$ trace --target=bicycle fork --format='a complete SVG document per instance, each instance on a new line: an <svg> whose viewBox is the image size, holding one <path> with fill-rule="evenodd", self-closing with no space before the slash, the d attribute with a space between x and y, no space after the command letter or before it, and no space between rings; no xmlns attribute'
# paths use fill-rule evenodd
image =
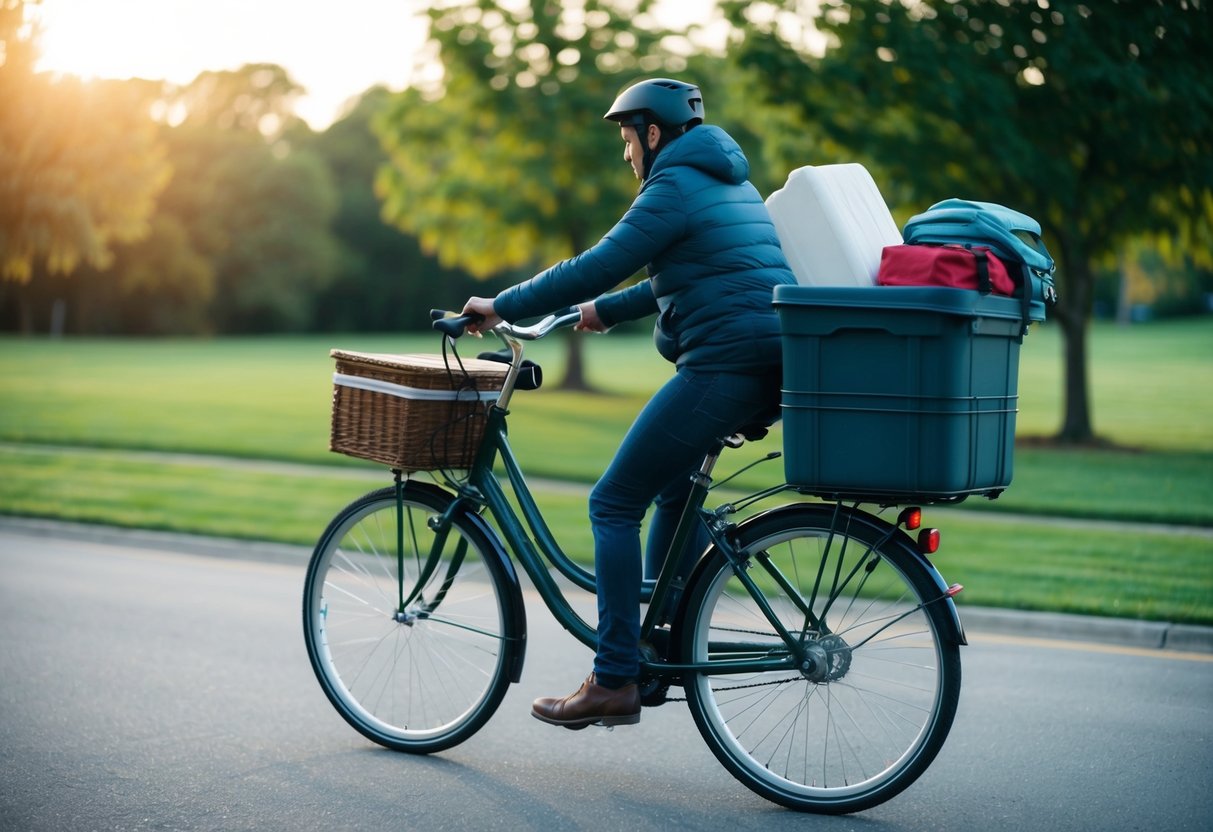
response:
<svg viewBox="0 0 1213 832"><path fill-rule="evenodd" d="M451 555L447 573L431 599L425 599L423 592L440 563L446 549L453 515L463 507L460 499L454 500L442 514L428 519L427 525L433 536L413 587L406 596L406 573L404 564L406 549L405 531L410 531L412 550L419 559L423 554L418 543L411 516L406 520L404 504L402 475L398 470L395 481L396 507L397 610L394 617L398 622L408 623L415 617L426 617L443 601L467 553L468 541L460 535ZM408 612L413 602L419 602L413 613Z"/></svg>

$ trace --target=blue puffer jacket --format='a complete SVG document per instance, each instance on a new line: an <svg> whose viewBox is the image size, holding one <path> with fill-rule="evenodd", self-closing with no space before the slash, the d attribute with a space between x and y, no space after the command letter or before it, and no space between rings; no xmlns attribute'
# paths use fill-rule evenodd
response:
<svg viewBox="0 0 1213 832"><path fill-rule="evenodd" d="M780 364L778 321L771 304L774 285L795 283L762 198L748 181L749 164L738 144L721 128L701 124L662 148L630 209L604 238L591 248L496 296L495 311L509 322L546 313L594 298L600 319L608 326L660 312L654 336L661 355L681 366L743 372ZM625 289L602 295L647 265L648 279Z"/></svg>

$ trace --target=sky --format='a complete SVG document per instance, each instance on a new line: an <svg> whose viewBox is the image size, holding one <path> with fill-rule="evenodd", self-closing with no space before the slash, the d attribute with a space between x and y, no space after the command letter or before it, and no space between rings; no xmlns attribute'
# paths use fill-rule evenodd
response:
<svg viewBox="0 0 1213 832"><path fill-rule="evenodd" d="M186 84L204 70L235 69L247 63L276 63L286 68L296 82L308 90L296 109L317 130L332 122L349 100L379 82L398 90L412 77L415 58L428 29L416 12L421 4L412 0L180 0L45 0L30 9L42 24L40 69L98 78L144 77Z"/></svg>
<svg viewBox="0 0 1213 832"><path fill-rule="evenodd" d="M40 69L96 78L142 77L186 84L204 70L230 70L251 62L281 64L307 92L297 105L297 112L315 129L322 129L336 119L350 100L377 83L399 90L412 78L428 28L418 12L428 4L421 0L79 0L46 0L26 8L42 22ZM663 22L683 24L707 19L713 0L664 0Z"/></svg>

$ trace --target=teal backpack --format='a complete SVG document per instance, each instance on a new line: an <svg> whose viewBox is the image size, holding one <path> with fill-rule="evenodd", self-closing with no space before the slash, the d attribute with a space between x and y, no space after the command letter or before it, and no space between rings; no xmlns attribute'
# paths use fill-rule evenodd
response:
<svg viewBox="0 0 1213 832"><path fill-rule="evenodd" d="M1040 224L1026 215L997 204L957 199L948 199L931 206L926 212L914 216L906 223L903 234L905 243L915 245L940 245L985 246L1001 259L1015 279L1015 266L1019 264L1022 275L1017 281L1020 285L1019 295L1023 298L1025 327L1028 320L1028 305L1034 301L1051 305L1057 302L1054 280L1055 263L1042 242Z"/></svg>

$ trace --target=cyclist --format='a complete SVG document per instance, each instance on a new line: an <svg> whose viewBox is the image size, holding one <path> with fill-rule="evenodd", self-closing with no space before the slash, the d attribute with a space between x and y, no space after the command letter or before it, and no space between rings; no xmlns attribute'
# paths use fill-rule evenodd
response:
<svg viewBox="0 0 1213 832"><path fill-rule="evenodd" d="M489 330L503 319L511 322L577 304L582 312L582 331L604 332L621 322L658 314L654 335L659 354L676 364L676 373L642 409L589 499L589 513L593 530L599 618L598 645L592 673L577 691L567 697L536 699L532 714L542 721L575 729L598 723L612 725L638 723L641 705L638 691L641 564L640 528L648 507L655 505L647 545L648 573L657 575L690 488L690 477L714 441L758 420L773 421L778 411L781 357L778 322L771 304L774 285L795 283L761 196L748 180L749 164L738 144L720 127L704 124L704 105L699 87L678 80L658 79L636 83L620 94L603 118L619 123L626 160L640 181L639 194L620 221L592 248L490 298L470 297L463 311L485 316L471 331ZM647 265L647 279L619 291L609 291ZM706 545L706 532L690 543L700 550Z"/></svg>

